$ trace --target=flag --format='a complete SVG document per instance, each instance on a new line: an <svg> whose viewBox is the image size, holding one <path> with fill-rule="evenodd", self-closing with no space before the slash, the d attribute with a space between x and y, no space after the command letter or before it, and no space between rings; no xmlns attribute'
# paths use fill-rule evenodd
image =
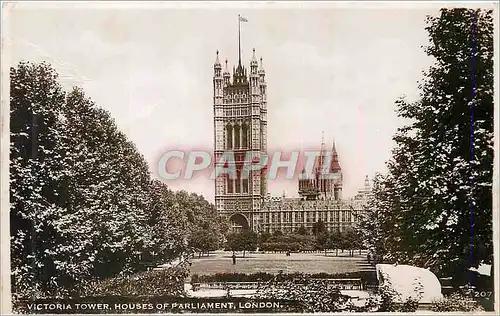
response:
<svg viewBox="0 0 500 316"><path fill-rule="evenodd" d="M248 21L245 17L241 16L239 16L239 21L242 22L248 22Z"/></svg>

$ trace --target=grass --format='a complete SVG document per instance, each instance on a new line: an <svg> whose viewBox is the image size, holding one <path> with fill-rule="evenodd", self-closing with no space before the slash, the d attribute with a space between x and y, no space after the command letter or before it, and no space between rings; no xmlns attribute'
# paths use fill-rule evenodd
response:
<svg viewBox="0 0 500 316"><path fill-rule="evenodd" d="M286 273L300 272L305 273L327 273L332 274L373 270L373 268L367 262L365 256L357 256L351 257L343 256L335 257L332 253L325 257L323 253L310 253L306 254L298 253L293 253L288 257L284 254L278 254L268 253L264 254L250 253L244 258L239 254L236 261L236 265L232 265L231 252L218 252L208 257L196 258L192 260L192 265L189 270L191 274L205 275L219 273L249 273L265 272L275 274L282 270Z"/></svg>

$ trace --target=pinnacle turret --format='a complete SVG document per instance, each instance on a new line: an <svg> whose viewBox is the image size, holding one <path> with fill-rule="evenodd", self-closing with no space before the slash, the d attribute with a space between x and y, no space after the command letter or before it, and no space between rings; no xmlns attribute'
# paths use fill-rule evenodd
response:
<svg viewBox="0 0 500 316"><path fill-rule="evenodd" d="M219 58L219 50L217 50L216 53L216 59L214 65L215 66L220 66L221 64Z"/></svg>
<svg viewBox="0 0 500 316"><path fill-rule="evenodd" d="M253 67L257 67L258 65L258 64L255 52L255 48L253 48L253 55L251 61L251 66Z"/></svg>
<svg viewBox="0 0 500 316"><path fill-rule="evenodd" d="M219 58L219 52L217 49L216 54L216 59L214 65L214 78L220 78L221 80L221 66Z"/></svg>
<svg viewBox="0 0 500 316"><path fill-rule="evenodd" d="M338 159L338 155L336 149L335 140L333 140L332 144L331 157L330 166L330 170L333 172L340 172L341 170L340 163L339 165Z"/></svg>

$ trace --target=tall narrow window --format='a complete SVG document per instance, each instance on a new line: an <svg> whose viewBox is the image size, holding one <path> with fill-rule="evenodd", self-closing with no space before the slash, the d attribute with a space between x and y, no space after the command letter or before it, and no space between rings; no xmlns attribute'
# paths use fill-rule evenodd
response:
<svg viewBox="0 0 500 316"><path fill-rule="evenodd" d="M243 124L242 127L242 147L244 148L248 148L248 128L247 124Z"/></svg>
<svg viewBox="0 0 500 316"><path fill-rule="evenodd" d="M249 184L248 179L243 179L243 193L248 193L248 188L249 190L248 186Z"/></svg>
<svg viewBox="0 0 500 316"><path fill-rule="evenodd" d="M241 193L241 179L238 177L235 181L235 193Z"/></svg>
<svg viewBox="0 0 500 316"><path fill-rule="evenodd" d="M233 133L234 131L234 146L235 148L239 148L241 147L240 142L240 127L239 125L235 125L234 128Z"/></svg>
<svg viewBox="0 0 500 316"><path fill-rule="evenodd" d="M233 182L234 180L229 178L229 176L226 181L227 181L227 192L229 193L233 193Z"/></svg>
<svg viewBox="0 0 500 316"><path fill-rule="evenodd" d="M233 140L233 132L232 127L231 125L227 125L226 129L226 133L227 137L226 139L227 149L231 149L234 147L232 146Z"/></svg>

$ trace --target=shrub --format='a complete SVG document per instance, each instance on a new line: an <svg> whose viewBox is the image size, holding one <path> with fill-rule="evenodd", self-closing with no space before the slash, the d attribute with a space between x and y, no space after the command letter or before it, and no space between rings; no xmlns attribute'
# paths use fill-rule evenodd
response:
<svg viewBox="0 0 500 316"><path fill-rule="evenodd" d="M254 298L272 300L281 300L292 301L298 303L303 312L338 312L352 310L352 305L349 296L343 295L337 288L329 287L326 281L311 278L304 274L296 273L292 279L289 275L279 274L272 280L261 287L254 296Z"/></svg>
<svg viewBox="0 0 500 316"><path fill-rule="evenodd" d="M475 312L484 310L478 303L468 296L463 295L458 293L454 293L449 296L445 297L442 299L432 302L431 306L431 310L437 312Z"/></svg>
<svg viewBox="0 0 500 316"><path fill-rule="evenodd" d="M171 296L182 297L184 294L184 280L187 276L187 270L183 268L175 268L149 271L138 273L128 276L120 276L107 279L97 282L85 285L80 290L79 297L114 296Z"/></svg>
<svg viewBox="0 0 500 316"><path fill-rule="evenodd" d="M410 297L399 307L398 312L416 312L419 306L419 300L415 298L412 298Z"/></svg>

